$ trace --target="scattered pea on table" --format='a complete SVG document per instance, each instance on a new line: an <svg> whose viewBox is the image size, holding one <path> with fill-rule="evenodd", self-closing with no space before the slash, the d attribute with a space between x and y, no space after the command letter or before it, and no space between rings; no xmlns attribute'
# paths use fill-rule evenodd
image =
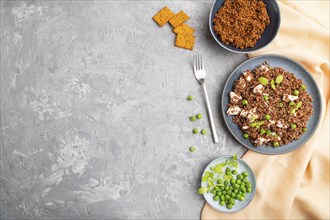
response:
<svg viewBox="0 0 330 220"><path fill-rule="evenodd" d="M192 101L193 100L193 96L189 95L187 98L188 101Z"/></svg>

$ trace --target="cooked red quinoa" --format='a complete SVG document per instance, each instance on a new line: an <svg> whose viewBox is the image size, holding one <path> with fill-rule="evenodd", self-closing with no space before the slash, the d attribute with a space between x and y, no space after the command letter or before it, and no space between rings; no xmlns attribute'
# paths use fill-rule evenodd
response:
<svg viewBox="0 0 330 220"><path fill-rule="evenodd" d="M242 49L254 46L260 38L265 29L270 23L270 19L267 13L266 6L262 0L225 0L224 4L217 12L213 21L214 23L214 29L216 33L220 38L226 45L231 44L235 47Z"/></svg>
<svg viewBox="0 0 330 220"><path fill-rule="evenodd" d="M291 142L298 139L306 130L308 120L313 113L312 101L312 97L307 93L306 88L301 79L297 79L293 74L279 67L272 68L265 62L253 70L246 70L234 84L234 89L230 94L230 100L227 112L228 115L234 115L233 122L239 126L244 136L250 140L255 146L266 145L277 147Z"/></svg>

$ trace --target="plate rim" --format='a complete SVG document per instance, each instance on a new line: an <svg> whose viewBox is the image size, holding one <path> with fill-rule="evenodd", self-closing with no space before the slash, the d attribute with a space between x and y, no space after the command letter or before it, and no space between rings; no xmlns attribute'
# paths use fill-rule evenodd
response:
<svg viewBox="0 0 330 220"><path fill-rule="evenodd" d="M306 143L315 133L320 124L321 114L318 115L316 125L313 131L311 132L310 137L305 140L299 145L291 149L280 151L282 152L272 152L270 151L266 152L258 150L258 147L251 147L242 142L234 133L228 124L227 119L226 117L230 117L226 115L226 114L224 102L225 91L228 86L229 81L237 70L248 63L254 61L254 60L263 58L268 59L277 58L284 59L298 66L304 70L308 75L311 79L312 82L315 86L320 99L320 111L322 114L322 108L323 106L321 93L318 85L311 73L303 66L298 62L288 57L282 55L274 54L266 54L262 55L256 56L255 57L247 59L236 67L231 73L228 77L225 84L222 92L221 101L221 109L224 121L227 127L231 134L240 144L249 149L258 153L268 155L279 155L289 153L298 149Z"/></svg>
<svg viewBox="0 0 330 220"><path fill-rule="evenodd" d="M242 159L238 157L235 159L239 161L244 164L245 164L246 167L251 170L252 175L252 179L254 179L254 183L255 183L253 187L251 200L247 202L245 206L242 207L236 211L230 211L230 209L227 211L220 210L211 203L208 202L205 196L205 192L203 195L204 198L207 204L208 204L214 209L220 212L227 213L236 213L242 210L248 206L252 201L256 193L257 187L257 180L252 168ZM225 154L227 155L222 155L214 159L205 166L207 167L205 167L201 177L201 187L202 185L202 178L208 167L215 161L221 158L230 158L234 156L230 155Z"/></svg>

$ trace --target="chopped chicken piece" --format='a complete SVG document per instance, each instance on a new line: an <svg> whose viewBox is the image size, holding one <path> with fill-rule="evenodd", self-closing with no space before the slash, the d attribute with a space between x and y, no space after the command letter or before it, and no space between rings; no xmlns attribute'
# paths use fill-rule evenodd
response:
<svg viewBox="0 0 330 220"><path fill-rule="evenodd" d="M231 107L227 110L227 114L230 115L238 115L240 113L241 109L237 106L233 106Z"/></svg>
<svg viewBox="0 0 330 220"><path fill-rule="evenodd" d="M287 102L290 101L294 101L298 99L298 96L296 96L284 94L282 99Z"/></svg>
<svg viewBox="0 0 330 220"><path fill-rule="evenodd" d="M259 68L261 70L266 70L266 73L269 69L269 66L267 65L260 65Z"/></svg>
<svg viewBox="0 0 330 220"><path fill-rule="evenodd" d="M248 117L248 118L251 122L252 118L257 119L258 117L258 115L254 114L255 113L250 112L247 117Z"/></svg>
<svg viewBox="0 0 330 220"><path fill-rule="evenodd" d="M262 94L262 90L263 86L264 85L260 84L258 85L253 89L253 93L258 93Z"/></svg>
<svg viewBox="0 0 330 220"><path fill-rule="evenodd" d="M260 137L256 139L254 143L258 146L261 146L265 141L266 143L266 139L262 137Z"/></svg>
<svg viewBox="0 0 330 220"><path fill-rule="evenodd" d="M245 130L249 128L249 126L243 126L242 129Z"/></svg>
<svg viewBox="0 0 330 220"><path fill-rule="evenodd" d="M243 109L242 109L240 113L240 116L245 117L247 116L249 112Z"/></svg>
<svg viewBox="0 0 330 220"><path fill-rule="evenodd" d="M277 121L276 126L280 128L286 128L289 127L285 124L281 124L283 123L281 121Z"/></svg>
<svg viewBox="0 0 330 220"><path fill-rule="evenodd" d="M244 76L245 80L249 82L250 81L252 80L253 76L251 72L249 71L244 71L242 75Z"/></svg>
<svg viewBox="0 0 330 220"><path fill-rule="evenodd" d="M269 125L267 126L270 126L276 123L275 122L274 120L269 120Z"/></svg>
<svg viewBox="0 0 330 220"><path fill-rule="evenodd" d="M231 101L236 103L243 98L236 93L232 91L230 93L230 97Z"/></svg>

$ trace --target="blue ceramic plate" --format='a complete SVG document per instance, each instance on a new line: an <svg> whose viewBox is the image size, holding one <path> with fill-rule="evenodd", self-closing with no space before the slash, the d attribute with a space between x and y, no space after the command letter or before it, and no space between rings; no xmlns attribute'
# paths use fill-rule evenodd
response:
<svg viewBox="0 0 330 220"><path fill-rule="evenodd" d="M282 154L290 152L297 149L305 143L314 133L319 123L322 109L321 106L322 105L320 92L318 87L315 81L308 71L300 65L294 61L288 58L282 56L274 55L263 55L248 60L244 62L235 69L229 77L225 85L222 96L222 113L226 124L230 131L233 135L241 144L250 149L257 152L265 154ZM307 92L312 96L313 100L312 104L314 111L313 115L309 119L307 126L307 131L301 136L299 140L294 141L286 145L275 148L268 146L263 145L263 146L256 147L248 140L243 138L241 132L239 128L236 124L232 122L232 116L227 116L226 112L228 107L226 106L229 102L229 92L233 90L234 82L241 76L242 72L248 69L252 70L264 62L267 61L270 66L275 67L281 67L290 72L294 74L298 79L302 79L307 88Z"/></svg>
<svg viewBox="0 0 330 220"><path fill-rule="evenodd" d="M237 158L238 167L237 171L239 175L240 173L244 172L244 171L248 173L248 179L251 184L252 188L251 186L252 191L249 193L247 193L245 198L243 201L235 200L236 204L231 208L233 209L229 209L224 206L220 206L219 201L214 201L213 198L214 195L210 193L204 193L203 195L208 204L215 209L222 212L231 212L229 213L237 212L241 210L247 206L252 200L255 194L256 188L256 179L254 174L251 168L241 159ZM206 171L210 171L210 167L214 167L214 166L232 158L232 156L226 155L225 156L221 156L217 158L210 163L208 165L205 169L202 176L204 176L204 175ZM201 186L203 187L207 187L207 183L205 182L201 182Z"/></svg>
<svg viewBox="0 0 330 220"><path fill-rule="evenodd" d="M213 23L213 19L218 10L220 9L223 4L225 0L216 0L213 4L210 14L209 19L209 27L212 35L219 45L228 50L233 52L240 53L247 53L255 51L260 49L264 47L270 43L275 37L276 36L280 26L280 11L278 6L276 2L276 0L263 0L266 5L266 7L268 14L270 18L270 23L266 28L264 32L261 37L261 39L257 41L256 45L252 48L239 49L229 44L229 45L224 44L219 38L215 32Z"/></svg>

